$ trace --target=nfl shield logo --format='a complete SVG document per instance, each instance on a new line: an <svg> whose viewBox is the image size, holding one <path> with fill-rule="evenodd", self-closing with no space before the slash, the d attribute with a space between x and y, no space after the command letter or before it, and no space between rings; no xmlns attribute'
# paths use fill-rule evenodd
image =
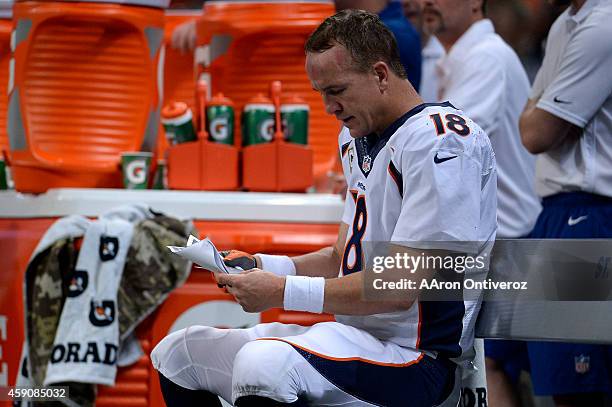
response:
<svg viewBox="0 0 612 407"><path fill-rule="evenodd" d="M365 172L369 172L371 168L371 163L372 161L370 156L368 155L366 155L363 160L362 167L363 171Z"/></svg>
<svg viewBox="0 0 612 407"><path fill-rule="evenodd" d="M575 360L575 371L580 374L582 374L587 373L590 369L590 357L582 354L579 356L574 358Z"/></svg>

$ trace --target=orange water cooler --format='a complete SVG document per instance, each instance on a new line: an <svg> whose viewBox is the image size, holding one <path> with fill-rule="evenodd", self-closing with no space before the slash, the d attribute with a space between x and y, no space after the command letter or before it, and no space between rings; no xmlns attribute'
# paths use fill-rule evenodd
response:
<svg viewBox="0 0 612 407"><path fill-rule="evenodd" d="M284 95L297 95L310 106L309 144L313 152L313 169L315 177L323 175L332 168L337 152L337 136L339 127L335 118L326 114L320 95L313 91L304 68L305 61L304 44L308 36L322 20L334 13L333 1L266 2L262 1L214 1L205 3L204 14L197 22L197 39L196 62L200 79L207 81L213 94L222 92L234 101L237 113L241 111L248 100L258 93L267 93L271 82L281 81ZM240 115L236 113L236 139L241 140Z"/></svg>
<svg viewBox="0 0 612 407"><path fill-rule="evenodd" d="M37 193L55 187L121 187L120 154L125 151L154 151L158 132L160 104L158 68L163 32L164 16L161 4L148 3L139 1L139 6L88 2L48 2L26 1L16 3L14 8L15 62L14 77L9 91L8 112L8 130L11 141L10 156L16 190Z"/></svg>

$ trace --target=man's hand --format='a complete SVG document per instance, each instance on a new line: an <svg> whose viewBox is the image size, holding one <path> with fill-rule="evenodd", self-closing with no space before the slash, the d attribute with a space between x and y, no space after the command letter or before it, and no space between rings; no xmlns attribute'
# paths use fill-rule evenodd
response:
<svg viewBox="0 0 612 407"><path fill-rule="evenodd" d="M283 303L285 283L285 277L280 277L268 272L263 271L259 269L253 269L240 274L217 274L217 282L221 285L225 285L228 292L233 295L236 300L246 312L260 312L271 308L282 307Z"/></svg>
<svg viewBox="0 0 612 407"><path fill-rule="evenodd" d="M171 43L172 48L179 50L182 53L192 52L194 50L196 42L196 25L195 20L192 20L177 26L174 30L172 34Z"/></svg>
<svg viewBox="0 0 612 407"><path fill-rule="evenodd" d="M248 270L260 267L257 261L256 257L248 253L236 250L229 250L227 251L221 251L220 253L224 259L224 263L228 266L233 267L239 267L244 270Z"/></svg>

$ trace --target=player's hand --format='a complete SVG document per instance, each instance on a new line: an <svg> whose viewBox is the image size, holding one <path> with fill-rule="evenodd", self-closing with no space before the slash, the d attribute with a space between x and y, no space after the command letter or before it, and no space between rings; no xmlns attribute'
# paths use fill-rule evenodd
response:
<svg viewBox="0 0 612 407"><path fill-rule="evenodd" d="M253 269L240 274L221 274L217 275L217 282L226 286L227 291L233 296L246 312L260 312L271 308L283 306L285 280L285 276L278 276L272 273L263 271L259 269Z"/></svg>
<svg viewBox="0 0 612 407"><path fill-rule="evenodd" d="M239 267L243 270L248 270L253 269L258 267L256 257L248 253L236 250L229 250L227 251L221 251L220 253L224 259L224 263L228 266L233 267Z"/></svg>

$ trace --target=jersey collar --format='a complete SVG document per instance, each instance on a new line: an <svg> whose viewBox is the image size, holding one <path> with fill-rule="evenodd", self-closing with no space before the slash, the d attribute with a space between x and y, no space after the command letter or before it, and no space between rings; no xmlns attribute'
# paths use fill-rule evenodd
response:
<svg viewBox="0 0 612 407"><path fill-rule="evenodd" d="M441 103L424 103L417 106L404 114L390 125L378 136L373 133L369 135L355 139L355 144L358 160L358 164L360 169L366 178L369 174L373 166L374 161L376 157L391 137L408 119L424 110L426 108L431 106L454 107L449 101Z"/></svg>

